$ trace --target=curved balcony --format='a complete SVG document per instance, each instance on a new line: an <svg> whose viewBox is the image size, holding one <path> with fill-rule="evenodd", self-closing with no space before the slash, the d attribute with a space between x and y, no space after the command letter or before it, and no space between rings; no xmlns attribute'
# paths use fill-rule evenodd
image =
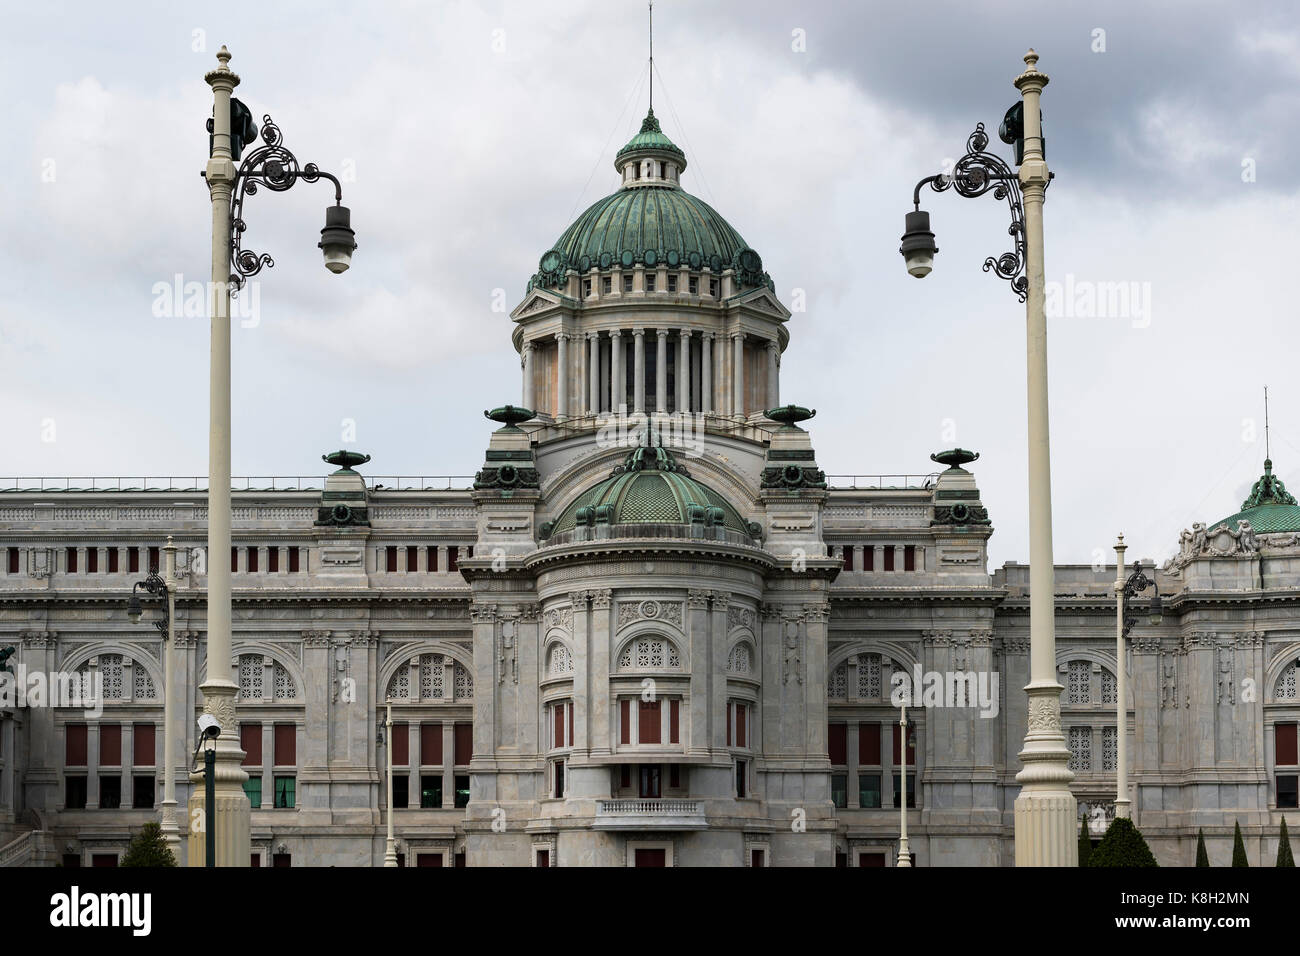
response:
<svg viewBox="0 0 1300 956"><path fill-rule="evenodd" d="M674 830L698 830L708 828L701 800L620 798L614 799L598 800L593 828L608 830L642 830L651 829Z"/></svg>

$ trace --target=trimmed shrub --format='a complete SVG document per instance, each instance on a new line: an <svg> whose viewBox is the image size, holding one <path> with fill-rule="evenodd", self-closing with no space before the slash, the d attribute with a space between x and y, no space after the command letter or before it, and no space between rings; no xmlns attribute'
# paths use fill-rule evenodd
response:
<svg viewBox="0 0 1300 956"><path fill-rule="evenodd" d="M1087 818L1085 818L1080 829L1080 833L1078 845L1078 866L1085 867L1089 865L1088 861L1091 855L1092 849L1091 839L1089 834Z"/></svg>
<svg viewBox="0 0 1300 956"><path fill-rule="evenodd" d="M1138 829L1126 818L1116 817L1107 829L1106 834L1090 854L1088 866L1093 867L1158 867L1157 863L1145 840Z"/></svg>
<svg viewBox="0 0 1300 956"><path fill-rule="evenodd" d="M1285 816L1282 819L1276 866L1279 867L1295 867L1291 849L1289 843L1289 839Z"/></svg>
<svg viewBox="0 0 1300 956"><path fill-rule="evenodd" d="M125 867L177 867L177 861L163 838L159 822L145 823L143 828L132 840L123 856L120 866Z"/></svg>
<svg viewBox="0 0 1300 956"><path fill-rule="evenodd" d="M1249 865L1239 824L1239 822L1235 822L1234 827L1234 844L1231 867L1249 867Z"/></svg>
<svg viewBox="0 0 1300 956"><path fill-rule="evenodd" d="M1198 836L1195 867L1199 868L1203 867L1207 868L1210 867L1202 829L1198 831Z"/></svg>

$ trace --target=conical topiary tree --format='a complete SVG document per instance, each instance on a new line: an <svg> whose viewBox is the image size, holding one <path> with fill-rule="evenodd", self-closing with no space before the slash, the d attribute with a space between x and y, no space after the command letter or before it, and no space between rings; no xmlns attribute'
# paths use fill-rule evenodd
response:
<svg viewBox="0 0 1300 956"><path fill-rule="evenodd" d="M177 867L177 861L162 836L160 825L156 822L148 822L131 841L120 863L121 867Z"/></svg>
<svg viewBox="0 0 1300 956"><path fill-rule="evenodd" d="M1078 847L1078 866L1086 868L1089 864L1089 860L1092 850L1092 846L1089 832L1087 819L1085 818L1080 829L1080 833Z"/></svg>
<svg viewBox="0 0 1300 956"><path fill-rule="evenodd" d="M1208 868L1210 865L1204 840L1203 829L1198 829L1198 836L1195 867L1199 868L1204 867Z"/></svg>
<svg viewBox="0 0 1300 956"><path fill-rule="evenodd" d="M1231 867L1249 867L1248 861L1240 828L1239 822L1235 822L1234 827L1234 844Z"/></svg>
<svg viewBox="0 0 1300 956"><path fill-rule="evenodd" d="M1281 823L1281 827L1277 858L1276 863L1276 867L1295 867L1291 849L1289 843L1289 837L1285 817L1283 817Z"/></svg>
<svg viewBox="0 0 1300 956"><path fill-rule="evenodd" d="M1102 839L1091 851L1088 866L1093 867L1157 867L1158 863L1140 832L1128 818L1116 817L1111 823Z"/></svg>

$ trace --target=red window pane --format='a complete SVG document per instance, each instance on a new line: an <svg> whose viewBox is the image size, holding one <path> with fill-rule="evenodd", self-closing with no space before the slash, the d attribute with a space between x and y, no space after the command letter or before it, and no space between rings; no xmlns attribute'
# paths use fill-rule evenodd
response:
<svg viewBox="0 0 1300 956"><path fill-rule="evenodd" d="M87 559L86 566L87 573L98 573L98 548L87 548Z"/></svg>
<svg viewBox="0 0 1300 956"><path fill-rule="evenodd" d="M76 547L66 547L66 569L68 573L76 573L78 564L78 556Z"/></svg>
<svg viewBox="0 0 1300 956"><path fill-rule="evenodd" d="M255 546L251 546L247 548L247 570L251 573L257 573L259 570L259 549Z"/></svg>
<svg viewBox="0 0 1300 956"><path fill-rule="evenodd" d="M156 571L160 569L160 549L156 546L148 547L148 568Z"/></svg>
<svg viewBox="0 0 1300 956"><path fill-rule="evenodd" d="M296 726L292 724L276 724L274 728L274 764L278 766L296 766Z"/></svg>
<svg viewBox="0 0 1300 956"><path fill-rule="evenodd" d="M904 571L915 571L915 546L909 545L904 547Z"/></svg>
<svg viewBox="0 0 1300 956"><path fill-rule="evenodd" d="M643 744L657 744L661 742L661 716L660 701L647 701L641 700L639 704L638 725L638 743Z"/></svg>
<svg viewBox="0 0 1300 956"><path fill-rule="evenodd" d="M568 718L568 744L572 747L574 739L574 707L571 701L566 706Z"/></svg>
<svg viewBox="0 0 1300 956"><path fill-rule="evenodd" d="M881 764L881 738L879 725L875 723L859 723L859 764L869 766Z"/></svg>
<svg viewBox="0 0 1300 956"><path fill-rule="evenodd" d="M832 765L841 766L847 764L847 723L831 723L828 727L828 752Z"/></svg>
<svg viewBox="0 0 1300 956"><path fill-rule="evenodd" d="M279 562L280 548L277 546L272 546L268 548L268 566L267 571L270 573L279 573Z"/></svg>
<svg viewBox="0 0 1300 956"><path fill-rule="evenodd" d="M895 551L893 545L886 545L883 550L884 564L883 570L887 572L891 572L895 570Z"/></svg>
<svg viewBox="0 0 1300 956"><path fill-rule="evenodd" d="M416 572L418 569L418 546L406 546L406 572Z"/></svg>
<svg viewBox="0 0 1300 956"><path fill-rule="evenodd" d="M443 730L441 722L434 722L430 723L422 723L420 727L421 739L421 764L431 766L441 766L443 762Z"/></svg>
<svg viewBox="0 0 1300 956"><path fill-rule="evenodd" d="M117 573L119 570L119 548L112 547L107 550L107 573Z"/></svg>
<svg viewBox="0 0 1300 956"><path fill-rule="evenodd" d="M670 743L675 744L680 743L680 701L676 699L670 700Z"/></svg>
<svg viewBox="0 0 1300 956"><path fill-rule="evenodd" d="M117 724L105 724L100 726L100 764L104 766L116 767L121 765L121 726Z"/></svg>
<svg viewBox="0 0 1300 956"><path fill-rule="evenodd" d="M563 747L565 744L565 733L564 704L556 704L552 706L553 716L553 747Z"/></svg>
<svg viewBox="0 0 1300 956"><path fill-rule="evenodd" d="M245 753L245 757L242 763L246 766L261 767L263 761L262 734L262 725L258 722L240 724L240 744Z"/></svg>
<svg viewBox="0 0 1300 956"><path fill-rule="evenodd" d="M427 552L427 567L430 572L438 572L438 550L437 546L428 546L426 550Z"/></svg>
<svg viewBox="0 0 1300 956"><path fill-rule="evenodd" d="M156 763L155 734L155 725L151 723L135 723L133 731L133 758L135 766L152 766Z"/></svg>
<svg viewBox="0 0 1300 956"><path fill-rule="evenodd" d="M385 568L387 572L397 572L397 546L389 546L385 548Z"/></svg>
<svg viewBox="0 0 1300 956"><path fill-rule="evenodd" d="M399 723L395 722L392 726L391 733L392 761L395 766L409 766L409 731L408 724L404 722Z"/></svg>
<svg viewBox="0 0 1300 956"><path fill-rule="evenodd" d="M456 723L454 729L454 757L455 765L460 766L467 765L471 762L473 748L472 739L472 723Z"/></svg>
<svg viewBox="0 0 1300 956"><path fill-rule="evenodd" d="M8 574L19 574L19 549L15 547L8 547Z"/></svg>
<svg viewBox="0 0 1300 956"><path fill-rule="evenodd" d="M864 570L869 571L874 571L874 558L875 550L874 546L868 545L864 547Z"/></svg>
<svg viewBox="0 0 1300 956"><path fill-rule="evenodd" d="M620 700L620 743L626 745L630 744L631 723L630 714L630 702L627 698Z"/></svg>
<svg viewBox="0 0 1300 956"><path fill-rule="evenodd" d="M1288 766L1297 764L1297 724L1276 724L1275 729L1275 764Z"/></svg>
<svg viewBox="0 0 1300 956"><path fill-rule="evenodd" d="M288 549L288 569L289 573L299 573L300 569L300 553L301 549L297 547L292 547Z"/></svg>
<svg viewBox="0 0 1300 956"><path fill-rule="evenodd" d="M127 551L128 559L128 573L139 573L139 547L129 547Z"/></svg>
<svg viewBox="0 0 1300 956"><path fill-rule="evenodd" d="M236 573L238 570L238 548L233 546L232 545L230 556L230 567L231 573Z"/></svg>
<svg viewBox="0 0 1300 956"><path fill-rule="evenodd" d="M736 704L736 744L739 748L748 746L747 739L748 707L743 704Z"/></svg>
<svg viewBox="0 0 1300 956"><path fill-rule="evenodd" d="M853 568L853 558L855 546L843 546L843 569L850 572Z"/></svg>
<svg viewBox="0 0 1300 956"><path fill-rule="evenodd" d="M453 545L448 547L448 572L454 572L458 570L458 547Z"/></svg>

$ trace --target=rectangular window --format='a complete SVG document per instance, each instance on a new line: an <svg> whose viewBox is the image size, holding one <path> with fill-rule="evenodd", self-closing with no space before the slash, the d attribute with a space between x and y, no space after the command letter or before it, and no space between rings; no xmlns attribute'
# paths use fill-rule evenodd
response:
<svg viewBox="0 0 1300 956"><path fill-rule="evenodd" d="M117 809L121 808L122 777L116 776L99 776L99 809Z"/></svg>
<svg viewBox="0 0 1300 956"><path fill-rule="evenodd" d="M625 789L629 789L631 785L630 765L620 765L620 788Z"/></svg>
<svg viewBox="0 0 1300 956"><path fill-rule="evenodd" d="M454 765L459 766L467 765L471 762L473 745L472 736L472 723L455 723L454 728Z"/></svg>
<svg viewBox="0 0 1300 956"><path fill-rule="evenodd" d="M752 868L763 868L765 865L765 852L761 849L751 849L751 858L750 863Z"/></svg>
<svg viewBox="0 0 1300 956"><path fill-rule="evenodd" d="M392 762L394 766L404 767L409 765L409 728L405 722L399 723L394 722L391 731Z"/></svg>
<svg viewBox="0 0 1300 956"><path fill-rule="evenodd" d="M279 766L296 766L296 725L286 723L279 723L274 725L274 733L273 737L274 745L274 765Z"/></svg>
<svg viewBox="0 0 1300 956"><path fill-rule="evenodd" d="M232 545L230 556L230 569L231 573L238 573L238 548L233 546Z"/></svg>
<svg viewBox="0 0 1300 956"><path fill-rule="evenodd" d="M421 750L421 764L425 766L441 766L443 762L443 730L441 722L433 722L420 724Z"/></svg>
<svg viewBox="0 0 1300 956"><path fill-rule="evenodd" d="M132 805L134 809L152 809L155 804L155 778L151 775L135 775L133 779L133 801Z"/></svg>
<svg viewBox="0 0 1300 956"><path fill-rule="evenodd" d="M853 558L855 547L850 545L845 545L842 550L843 562L843 570L848 571L853 571Z"/></svg>
<svg viewBox="0 0 1300 956"><path fill-rule="evenodd" d="M652 292L656 291L656 275L652 273L646 273L645 278L645 288L646 292Z"/></svg>
<svg viewBox="0 0 1300 956"><path fill-rule="evenodd" d="M1291 723L1280 723L1275 725L1275 764L1281 766L1292 766L1297 764L1297 724Z"/></svg>
<svg viewBox="0 0 1300 956"><path fill-rule="evenodd" d="M863 808L881 808L881 776L877 774L860 774L858 776L859 798L859 805Z"/></svg>
<svg viewBox="0 0 1300 956"><path fill-rule="evenodd" d="M255 546L249 546L247 549L247 571L250 573L259 573L259 548Z"/></svg>
<svg viewBox="0 0 1300 956"><path fill-rule="evenodd" d="M438 572L438 550L437 546L428 546L426 549L427 567L429 572Z"/></svg>
<svg viewBox="0 0 1300 956"><path fill-rule="evenodd" d="M77 573L78 558L77 548L68 546L65 550L66 556L66 569L67 573Z"/></svg>
<svg viewBox="0 0 1300 956"><path fill-rule="evenodd" d="M469 775L456 775L454 778L454 785L455 789L454 798L454 808L463 808L467 807L470 797L470 779Z"/></svg>
<svg viewBox="0 0 1300 956"><path fill-rule="evenodd" d="M65 765L72 767L83 767L87 765L87 724L67 724L65 730Z"/></svg>
<svg viewBox="0 0 1300 956"><path fill-rule="evenodd" d="M739 759L736 763L735 773L736 793L737 798L745 798L747 795L747 762Z"/></svg>
<svg viewBox="0 0 1300 956"><path fill-rule="evenodd" d="M19 550L16 546L7 548L8 574L15 574L19 573Z"/></svg>
<svg viewBox="0 0 1300 956"><path fill-rule="evenodd" d="M395 573L397 570L397 546L387 546L385 549L385 568L386 572Z"/></svg>
<svg viewBox="0 0 1300 956"><path fill-rule="evenodd" d="M263 762L262 733L262 723L240 723L240 746L246 753L241 765L248 767L261 767Z"/></svg>
<svg viewBox="0 0 1300 956"><path fill-rule="evenodd" d="M296 778L292 776L274 776L275 791L274 800L274 807L278 809L290 809L296 807Z"/></svg>
<svg viewBox="0 0 1300 956"><path fill-rule="evenodd" d="M574 736L574 710L573 703L569 702L567 706L568 726L568 735L567 739L570 746L573 746Z"/></svg>
<svg viewBox="0 0 1300 956"><path fill-rule="evenodd" d="M155 725L151 723L135 723L133 731L133 761L135 766L140 767L154 766L156 760L155 735Z"/></svg>
<svg viewBox="0 0 1300 956"><path fill-rule="evenodd" d="M904 571L910 572L915 570L915 554L916 548L912 545L907 545L904 549Z"/></svg>
<svg viewBox="0 0 1300 956"><path fill-rule="evenodd" d="M415 573L418 569L418 546L406 546L406 566L405 570L409 573Z"/></svg>
<svg viewBox="0 0 1300 956"><path fill-rule="evenodd" d="M680 701L677 699L672 699L669 703L669 743L676 744L680 743Z"/></svg>
<svg viewBox="0 0 1300 956"><path fill-rule="evenodd" d="M447 562L449 572L456 572L458 569L458 563L459 551L458 546L452 545L447 548L448 559Z"/></svg>
<svg viewBox="0 0 1300 956"><path fill-rule="evenodd" d="M249 775L248 779L244 782L244 791L249 801L251 809L255 810L261 808L262 796L262 777L259 775Z"/></svg>
<svg viewBox="0 0 1300 956"><path fill-rule="evenodd" d="M835 766L842 766L847 765L847 723L829 723L828 728L828 752L831 764Z"/></svg>
<svg viewBox="0 0 1300 956"><path fill-rule="evenodd" d="M656 765L641 765L639 777L639 796L643 799L657 799L661 797L660 779L660 768Z"/></svg>
<svg viewBox="0 0 1300 956"><path fill-rule="evenodd" d="M279 573L279 558L280 548L277 546L270 546L268 549L268 573Z"/></svg>
<svg viewBox="0 0 1300 956"><path fill-rule="evenodd" d="M622 291L625 293L631 293L633 290L633 276L629 274L622 275Z"/></svg>
<svg viewBox="0 0 1300 956"><path fill-rule="evenodd" d="M301 549L298 547L290 547L288 550L288 573L300 573L300 553Z"/></svg>
<svg viewBox="0 0 1300 956"><path fill-rule="evenodd" d="M272 857L272 868L291 868L291 854L287 853L275 853Z"/></svg>
<svg viewBox="0 0 1300 956"><path fill-rule="evenodd" d="M65 781L65 801L64 805L66 809L85 809L87 800L87 778L83 775L77 776L66 776Z"/></svg>
<svg viewBox="0 0 1300 956"><path fill-rule="evenodd" d="M680 766L676 764L671 764L669 770L669 787L673 789L681 789L681 781Z"/></svg>
<svg viewBox="0 0 1300 956"><path fill-rule="evenodd" d="M137 547L129 547L127 550L128 566L128 573L139 573L139 555L140 549Z"/></svg>
<svg viewBox="0 0 1300 956"><path fill-rule="evenodd" d="M421 808L430 808L439 809L443 807L442 790L442 775L422 775L421 780Z"/></svg>
<svg viewBox="0 0 1300 956"><path fill-rule="evenodd" d="M667 291L670 293L676 293L678 290L678 276L674 274L667 275Z"/></svg>
<svg viewBox="0 0 1300 956"><path fill-rule="evenodd" d="M118 573L119 569L119 549L115 547L110 547L107 551L107 573Z"/></svg>
<svg viewBox="0 0 1300 956"><path fill-rule="evenodd" d="M612 290L612 277L604 276L602 280L601 290L602 288L602 294L607 295L611 294Z"/></svg>
<svg viewBox="0 0 1300 956"><path fill-rule="evenodd" d="M620 707L620 743L624 745L630 745L631 734L630 699L621 699L619 703Z"/></svg>
<svg viewBox="0 0 1300 956"><path fill-rule="evenodd" d="M87 573L98 573L98 548L92 547L87 549L87 556L86 569Z"/></svg>
<svg viewBox="0 0 1300 956"><path fill-rule="evenodd" d="M692 275L688 280L688 294L693 295L698 295L698 278Z"/></svg>
<svg viewBox="0 0 1300 956"><path fill-rule="evenodd" d="M105 724L100 726L100 766L117 767L121 765L121 724Z"/></svg>
<svg viewBox="0 0 1300 956"><path fill-rule="evenodd" d="M583 297L590 297L592 293L591 279L583 279Z"/></svg>
<svg viewBox="0 0 1300 956"><path fill-rule="evenodd" d="M404 773L394 775L392 781L392 807L404 809L409 807L409 776Z"/></svg>
<svg viewBox="0 0 1300 956"><path fill-rule="evenodd" d="M565 747L565 724L564 703L552 704L553 718L553 748Z"/></svg>
<svg viewBox="0 0 1300 956"><path fill-rule="evenodd" d="M736 746L743 748L747 747L748 706L744 704L736 703L735 710Z"/></svg>
<svg viewBox="0 0 1300 956"><path fill-rule="evenodd" d="M1291 773L1290 775L1277 775L1276 779L1277 797L1277 808L1282 809L1293 809L1300 808L1300 791L1298 784L1300 777Z"/></svg>
<svg viewBox="0 0 1300 956"><path fill-rule="evenodd" d="M916 804L916 787L915 774L909 773L907 776L907 808L915 808ZM900 799L901 779L900 774L895 773L893 776L894 792L893 797L893 807L898 810L900 806Z"/></svg>
<svg viewBox="0 0 1300 956"><path fill-rule="evenodd" d="M714 279L709 279L709 293L711 297L717 298L718 294L718 280Z"/></svg>
<svg viewBox="0 0 1300 956"><path fill-rule="evenodd" d="M833 774L831 778L831 795L833 804L836 808L843 809L847 808L847 774Z"/></svg>
<svg viewBox="0 0 1300 956"><path fill-rule="evenodd" d="M557 799L563 798L564 794L564 761L555 761L553 764L553 783L552 796Z"/></svg>
<svg viewBox="0 0 1300 956"><path fill-rule="evenodd" d="M156 546L152 546L147 548L148 570L158 571L160 568L160 549Z"/></svg>
<svg viewBox="0 0 1300 956"><path fill-rule="evenodd" d="M640 700L638 714L638 744L661 744L661 737L660 700L648 701Z"/></svg>
<svg viewBox="0 0 1300 956"><path fill-rule="evenodd" d="M883 571L892 573L895 569L895 550L893 545L886 545L883 549L884 566Z"/></svg>
<svg viewBox="0 0 1300 956"><path fill-rule="evenodd" d="M874 563L875 547L872 545L864 545L864 571L874 571Z"/></svg>
<svg viewBox="0 0 1300 956"><path fill-rule="evenodd" d="M892 723L892 754L894 765L899 765L900 724L896 723ZM909 738L906 757L909 766L915 766L915 746L916 742L912 727L909 725Z"/></svg>
<svg viewBox="0 0 1300 956"><path fill-rule="evenodd" d="M873 766L881 764L880 729L877 723L859 723L859 750L858 761L860 765Z"/></svg>
<svg viewBox="0 0 1300 956"><path fill-rule="evenodd" d="M538 849L536 852L536 868L549 868L550 864L549 855L549 850L543 849Z"/></svg>

